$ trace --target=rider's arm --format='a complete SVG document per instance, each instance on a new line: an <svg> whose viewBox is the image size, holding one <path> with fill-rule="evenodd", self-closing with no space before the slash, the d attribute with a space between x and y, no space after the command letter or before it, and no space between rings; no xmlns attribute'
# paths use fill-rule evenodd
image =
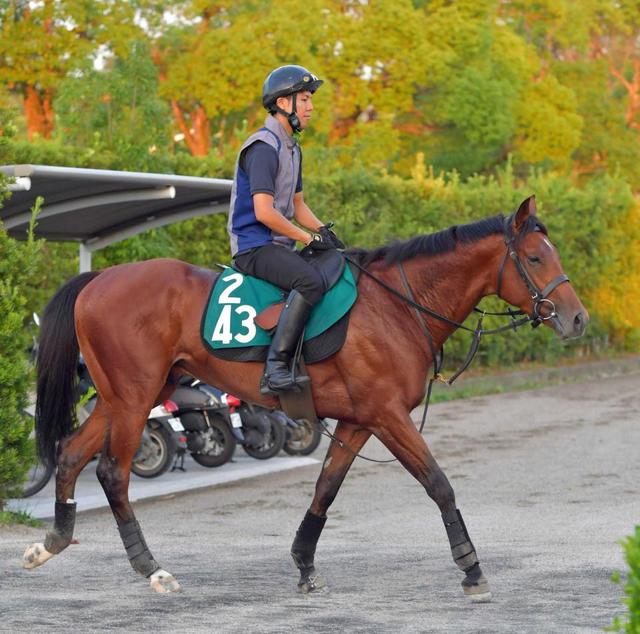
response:
<svg viewBox="0 0 640 634"><path fill-rule="evenodd" d="M253 195L254 209L257 220L265 225L274 232L304 243L308 244L312 238L311 234L296 226L275 209L273 204L274 198L271 194L265 193L257 193Z"/></svg>
<svg viewBox="0 0 640 634"><path fill-rule="evenodd" d="M297 223L298 223L305 228L315 232L324 224L319 220L307 205L304 200L302 191L298 191L294 196L293 203L294 201L294 217Z"/></svg>

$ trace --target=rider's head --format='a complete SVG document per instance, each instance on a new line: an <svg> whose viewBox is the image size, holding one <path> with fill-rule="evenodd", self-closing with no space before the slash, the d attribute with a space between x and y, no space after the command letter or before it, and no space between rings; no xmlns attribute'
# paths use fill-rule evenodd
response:
<svg viewBox="0 0 640 634"><path fill-rule="evenodd" d="M313 107L312 102L312 95L323 82L303 67L295 65L286 65L273 70L267 77L263 85L262 98L263 105L271 114L280 115L287 121L293 131L299 132L307 127Z"/></svg>

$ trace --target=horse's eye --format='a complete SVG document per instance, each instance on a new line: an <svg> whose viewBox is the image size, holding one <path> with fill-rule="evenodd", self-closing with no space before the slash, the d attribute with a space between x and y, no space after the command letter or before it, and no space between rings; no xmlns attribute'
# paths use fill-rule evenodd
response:
<svg viewBox="0 0 640 634"><path fill-rule="evenodd" d="M527 261L532 264L537 264L541 263L541 261L539 257L535 256L527 256Z"/></svg>

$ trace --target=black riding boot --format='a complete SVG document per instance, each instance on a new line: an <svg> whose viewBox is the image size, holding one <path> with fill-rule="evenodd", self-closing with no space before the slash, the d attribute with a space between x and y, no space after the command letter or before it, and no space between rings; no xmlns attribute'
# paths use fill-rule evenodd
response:
<svg viewBox="0 0 640 634"><path fill-rule="evenodd" d="M297 290L291 290L278 322L268 353L264 374L261 381L260 390L262 394L270 394L290 390L308 381L308 377L292 377L292 358L307 320L313 307Z"/></svg>

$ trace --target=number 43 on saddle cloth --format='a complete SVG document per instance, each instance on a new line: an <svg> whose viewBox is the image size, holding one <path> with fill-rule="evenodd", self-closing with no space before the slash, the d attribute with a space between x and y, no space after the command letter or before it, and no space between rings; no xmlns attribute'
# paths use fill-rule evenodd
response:
<svg viewBox="0 0 640 634"><path fill-rule="evenodd" d="M243 274L231 268L225 268L214 284L201 323L201 336L207 348L215 356L229 360L246 361L264 360L271 340L271 330L277 321L262 312L284 301L287 293L281 289L263 280ZM304 337L303 356L308 363L314 363L335 353L343 343L348 323L348 313L357 298L356 282L349 266L345 266L337 282L328 290L312 312L305 329Z"/></svg>

